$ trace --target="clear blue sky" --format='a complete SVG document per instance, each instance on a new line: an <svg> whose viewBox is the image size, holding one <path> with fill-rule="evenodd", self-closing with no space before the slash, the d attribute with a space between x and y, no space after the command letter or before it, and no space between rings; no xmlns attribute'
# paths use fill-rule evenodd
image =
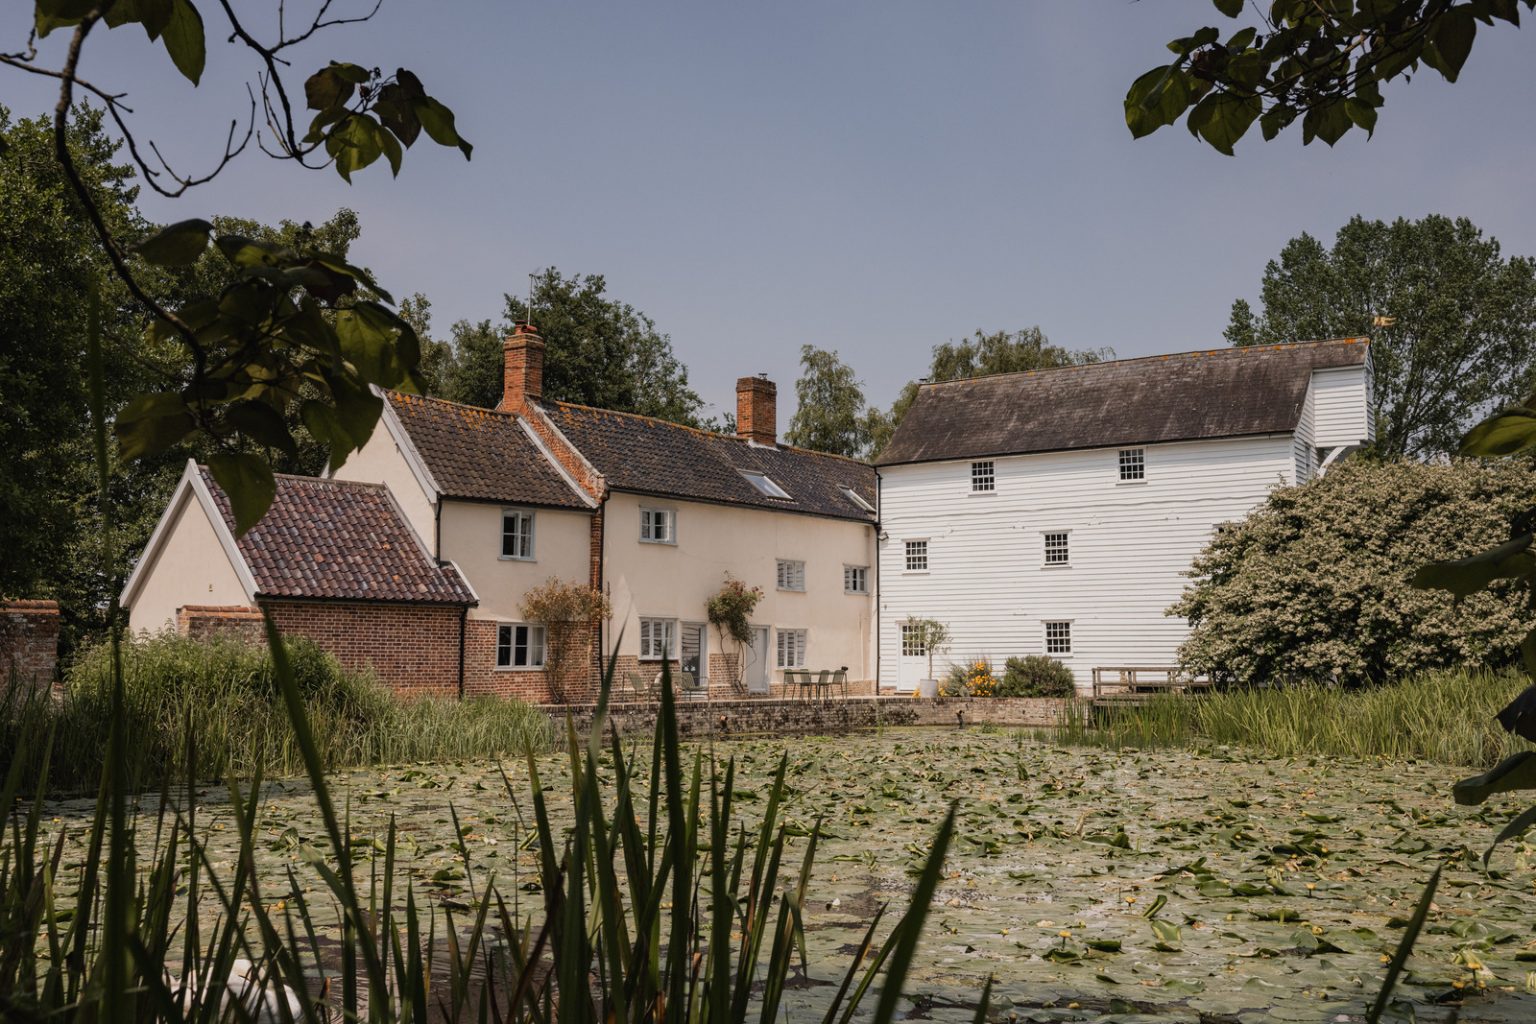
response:
<svg viewBox="0 0 1536 1024"><path fill-rule="evenodd" d="M1336 148L1301 146L1299 133L1242 143L1234 160L1195 143L1181 126L1135 142L1124 128L1120 100L1133 77L1166 59L1166 40L1220 18L1206 0L1086 0L774 2L430 3L387 0L373 24L334 29L297 53L295 82L328 57L413 70L456 112L475 159L422 142L393 181L382 161L347 187L332 171L306 172L249 154L215 183L175 202L145 200L146 212L163 221L219 213L321 221L343 204L358 210L365 230L355 254L397 294L422 291L432 300L437 334L456 318L499 318L503 292L525 288L527 272L548 266L607 275L610 293L649 313L671 338L697 389L714 408L732 408L734 377L764 370L781 384L781 426L788 421L801 343L838 349L881 405L926 368L931 346L972 332L1040 325L1055 343L1135 355L1217 346L1234 297L1255 297L1264 263L1300 230L1329 238L1349 216L1467 215L1515 254L1536 254L1536 68L1528 30L1484 30L1460 83L1449 87L1433 73L1390 91L1374 142L1354 134ZM193 91L136 29L104 33L87 46L86 73L107 87L130 83L141 129L188 169L208 163L256 68L244 53L224 44L216 4L203 3L210 22L210 75ZM0 67L0 100L24 116L51 109L54 93L43 81ZM15 50L25 39L25 4L10 4L0 18L0 44ZM62 40L47 39L44 56L57 59Z"/></svg>

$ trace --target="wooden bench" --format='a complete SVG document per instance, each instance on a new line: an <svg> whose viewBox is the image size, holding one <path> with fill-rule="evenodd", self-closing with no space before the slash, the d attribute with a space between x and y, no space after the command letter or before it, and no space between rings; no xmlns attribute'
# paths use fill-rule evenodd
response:
<svg viewBox="0 0 1536 1024"><path fill-rule="evenodd" d="M1160 666L1108 666L1093 668L1093 703L1097 706L1141 703L1159 694L1196 695L1206 692L1213 684L1208 678L1190 676L1178 667Z"/></svg>

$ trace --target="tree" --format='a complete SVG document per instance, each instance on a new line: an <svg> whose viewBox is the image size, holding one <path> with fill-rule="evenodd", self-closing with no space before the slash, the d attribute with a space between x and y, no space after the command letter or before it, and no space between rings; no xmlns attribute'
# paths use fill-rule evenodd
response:
<svg viewBox="0 0 1536 1024"><path fill-rule="evenodd" d="M1536 474L1528 464L1460 460L1450 464L1350 459L1302 486L1277 489L1243 520L1221 527L1190 569L1192 584L1168 613L1187 618L1193 629L1180 651L1180 661L1191 670L1245 684L1321 682L1355 685L1393 681L1420 671L1463 665L1504 666L1516 660L1527 628L1524 609L1508 599L1514 590L1506 584L1455 603L1413 587L1413 568L1435 557L1469 554L1507 535L1509 518L1536 499Z"/></svg>
<svg viewBox="0 0 1536 1024"><path fill-rule="evenodd" d="M23 48L0 54L1 64L60 83L52 121L55 158L113 277L150 319L149 348L179 344L187 351L186 372L140 391L112 422L123 460L157 457L191 436L218 449L206 461L232 503L237 533L244 533L263 515L275 492L272 467L251 445L293 456L297 446L290 424L300 422L328 448L333 468L368 439L383 406L370 387L418 387L419 343L412 328L392 310L393 300L366 272L303 238L293 246L217 231L210 221L190 218L148 235L107 218L70 144L70 118L82 93L102 103L145 187L174 198L218 175L256 136L257 96L265 114L259 149L305 167L333 167L345 179L383 157L397 174L404 153L422 134L469 157L472 148L457 132L452 111L427 94L417 76L402 67L391 74L354 63L331 61L304 80L302 92L310 118L294 109L295 85L284 83L294 47L330 27L370 20L377 9L354 17L330 13L330 3L321 4L312 19L276 20L277 37L263 43L228 1L218 5L228 26L227 45L250 52L260 68L245 131L232 122L222 156L206 175L180 173L129 127L125 94L102 87L81 74L91 34L136 26L164 49L174 67L196 86L209 58L204 20L194 0L166 2L35 0L31 36ZM150 287L160 271L193 266L213 243L233 278L220 292L164 301ZM62 29L70 36L62 65L43 66L36 41ZM82 290L88 309L102 308L102 284L93 273ZM102 332L87 330L93 352Z"/></svg>
<svg viewBox="0 0 1536 1024"><path fill-rule="evenodd" d="M971 338L958 343L946 342L934 348L927 382L940 382L986 375L1087 364L1115 358L1110 348L1071 350L1051 343L1039 327L1035 326L1016 332L1001 331L986 333L978 329ZM905 384L888 414L871 409L867 428L871 452L876 454L885 447L917 395L918 382Z"/></svg>
<svg viewBox="0 0 1536 1024"><path fill-rule="evenodd" d="M863 389L850 367L839 359L837 352L804 345L801 350L802 373L796 384L797 408L784 439L791 445L853 458L863 457L869 450L871 422L866 405Z"/></svg>
<svg viewBox="0 0 1536 1024"><path fill-rule="evenodd" d="M489 319L476 323L461 319L452 325L447 357L443 364L434 392L445 399L490 409L496 407L502 398L504 367L503 342L507 332L494 327Z"/></svg>
<svg viewBox="0 0 1536 1024"><path fill-rule="evenodd" d="M1235 345L1268 344L1307 339L1371 335L1375 399L1379 410L1376 449L1382 456L1427 458L1452 454L1468 426L1497 407L1515 403L1532 385L1536 351L1536 262L1522 257L1502 258L1499 243L1465 219L1430 216L1418 221L1368 221L1356 216L1339 230L1331 250L1306 233L1292 240L1264 270L1261 313L1257 317L1245 301L1235 302L1225 337Z"/></svg>
<svg viewBox="0 0 1536 1024"><path fill-rule="evenodd" d="M1127 125L1137 138L1184 118L1190 132L1226 155L1257 120L1266 141L1301 117L1304 144L1318 138L1331 145L1355 126L1372 134L1383 102L1382 85L1400 78L1406 81L1424 65L1454 83L1471 51L1478 25L1519 24L1519 8L1536 9L1536 0L1384 0L1357 3L1319 3L1314 0L1272 0L1267 6L1242 0L1212 0L1225 17L1238 20L1251 8L1258 16L1222 41L1223 31L1209 25L1167 44L1176 60L1146 72L1132 83L1124 102Z"/></svg>
<svg viewBox="0 0 1536 1024"><path fill-rule="evenodd" d="M606 296L606 280L600 275L565 277L553 266L537 276L534 284L532 317L526 299L506 294L505 318L510 323L532 320L546 343L543 389L547 398L616 411L636 413L697 426L703 400L689 387L687 371L674 356L669 336L658 332L652 319L630 305ZM478 368L474 384L465 383L461 392L490 395L490 369ZM494 371L496 400L500 399L502 374L499 346Z"/></svg>

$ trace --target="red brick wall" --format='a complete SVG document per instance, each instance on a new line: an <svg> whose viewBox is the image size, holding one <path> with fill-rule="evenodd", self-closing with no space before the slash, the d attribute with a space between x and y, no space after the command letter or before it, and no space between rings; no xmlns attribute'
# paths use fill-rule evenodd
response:
<svg viewBox="0 0 1536 1024"><path fill-rule="evenodd" d="M264 640L263 618L259 610L248 606L220 606L188 605L177 609L176 625L178 633L196 640L203 640L215 635L233 635L256 642Z"/></svg>
<svg viewBox="0 0 1536 1024"><path fill-rule="evenodd" d="M53 683L57 666L57 651L60 628L60 614L57 602L49 600L17 600L0 603L0 691L8 686L12 678L27 686L45 686Z"/></svg>
<svg viewBox="0 0 1536 1024"><path fill-rule="evenodd" d="M469 697L489 695L514 698L541 704L554 702L546 670L498 669L495 665L497 622L471 619L467 624L465 664L465 696ZM595 628L577 627L571 643L577 654L566 681L566 698L569 703L581 704L595 701L601 680L595 660L588 660L585 655L596 650Z"/></svg>
<svg viewBox="0 0 1536 1024"><path fill-rule="evenodd" d="M460 608L454 606L321 602L272 601L267 604L281 633L307 637L335 656L343 666L353 669L369 668L400 696L434 694L452 696L458 694Z"/></svg>

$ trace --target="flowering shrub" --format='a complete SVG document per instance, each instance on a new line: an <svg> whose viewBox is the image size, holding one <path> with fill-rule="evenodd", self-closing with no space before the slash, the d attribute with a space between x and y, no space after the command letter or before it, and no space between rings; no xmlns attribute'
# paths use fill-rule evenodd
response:
<svg viewBox="0 0 1536 1024"><path fill-rule="evenodd" d="M994 676L989 660L983 658L979 658L969 663L952 666L941 688L941 696L993 697L998 695L999 680Z"/></svg>
<svg viewBox="0 0 1536 1024"><path fill-rule="evenodd" d="M1243 520L1220 529L1189 572L1194 582L1168 613L1189 618L1193 631L1180 650L1180 660L1188 670L1244 683L1316 681L1356 685L1384 681L1447 666L1501 666L1517 660L1519 643L1529 626L1506 581L1453 603L1442 592L1414 589L1409 583L1416 568L1428 562L1467 556L1493 546L1509 536L1511 517L1536 502L1536 474L1525 460L1493 463L1466 460L1449 463L1379 462L1358 458L1339 463L1324 477L1298 487L1280 488Z"/></svg>
<svg viewBox="0 0 1536 1024"><path fill-rule="evenodd" d="M756 586L749 586L727 574L725 584L706 602L706 615L721 637L723 650L726 640L733 640L738 648L729 670L732 684L737 691L746 692L743 677L746 660L742 649L752 645L753 639L750 617L763 597L763 590ZM759 652L765 657L767 652Z"/></svg>
<svg viewBox="0 0 1536 1024"><path fill-rule="evenodd" d="M612 613L607 597L602 592L582 583L570 583L551 577L543 583L527 591L520 605L521 612L529 621L541 623L546 627L545 656L546 678L552 701L563 704L572 696L571 685L583 671L588 639L601 621Z"/></svg>

